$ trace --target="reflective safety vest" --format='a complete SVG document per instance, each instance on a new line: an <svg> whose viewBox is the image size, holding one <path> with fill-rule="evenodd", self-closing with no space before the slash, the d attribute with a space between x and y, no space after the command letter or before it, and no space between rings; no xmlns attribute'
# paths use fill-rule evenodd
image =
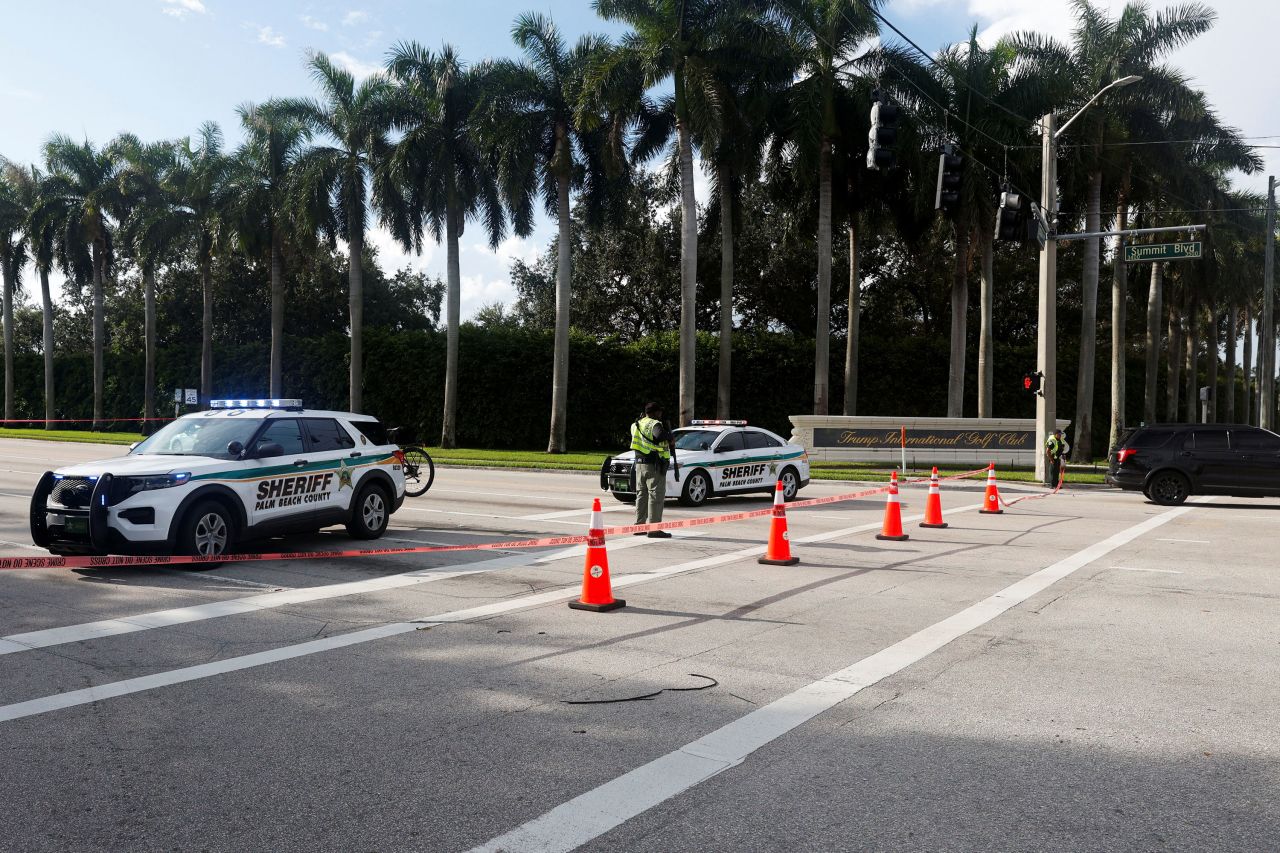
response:
<svg viewBox="0 0 1280 853"><path fill-rule="evenodd" d="M662 422L646 416L633 423L631 427L631 442L630 449L636 452L639 457L650 457L650 454L657 453L659 458L665 460L669 458L669 451L666 443L658 444L653 437L653 430Z"/></svg>
<svg viewBox="0 0 1280 853"><path fill-rule="evenodd" d="M1065 452L1065 442L1058 439L1057 436L1051 435L1046 442L1046 452L1053 458L1057 458Z"/></svg>

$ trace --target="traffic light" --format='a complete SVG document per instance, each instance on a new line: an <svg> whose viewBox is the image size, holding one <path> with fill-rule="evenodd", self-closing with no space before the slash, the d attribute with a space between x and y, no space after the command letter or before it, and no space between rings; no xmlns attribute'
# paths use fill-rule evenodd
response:
<svg viewBox="0 0 1280 853"><path fill-rule="evenodd" d="M961 170L963 163L963 158L955 152L955 147L950 144L944 144L939 159L935 209L953 212L958 208L960 199Z"/></svg>
<svg viewBox="0 0 1280 853"><path fill-rule="evenodd" d="M1021 196L1017 193L1005 191L1001 195L1001 199L996 213L995 234L997 240L1021 242L1024 238L1025 231L1020 227L1022 219L1021 202Z"/></svg>
<svg viewBox="0 0 1280 853"><path fill-rule="evenodd" d="M1023 381L1024 391L1038 395L1042 394L1043 373L1037 371L1033 371L1024 375Z"/></svg>
<svg viewBox="0 0 1280 853"><path fill-rule="evenodd" d="M867 158L867 168L874 170L887 170L896 165L896 154L893 148L897 140L897 127L900 117L900 108L889 101L888 97L878 90L873 90L872 95L874 101L871 112L871 125L869 133L869 148Z"/></svg>

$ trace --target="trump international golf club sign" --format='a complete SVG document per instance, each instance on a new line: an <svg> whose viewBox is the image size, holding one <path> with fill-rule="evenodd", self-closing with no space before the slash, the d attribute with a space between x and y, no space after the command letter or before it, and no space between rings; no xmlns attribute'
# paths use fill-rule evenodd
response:
<svg viewBox="0 0 1280 853"><path fill-rule="evenodd" d="M989 462L1006 465L1032 466L1036 460L1035 420L1029 419L913 418L828 416L790 416L793 427L792 440L807 448L812 459L823 461L870 461L896 465L905 457L907 465L920 466L949 463L982 464ZM1066 429L1070 421L1059 421L1060 428Z"/></svg>

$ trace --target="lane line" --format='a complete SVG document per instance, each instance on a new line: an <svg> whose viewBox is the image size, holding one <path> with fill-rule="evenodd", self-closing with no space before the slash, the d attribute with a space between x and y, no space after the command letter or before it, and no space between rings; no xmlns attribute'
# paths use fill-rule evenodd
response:
<svg viewBox="0 0 1280 853"><path fill-rule="evenodd" d="M1172 538L1160 538L1155 541L1178 543L1201 544L1211 544L1209 540L1188 539Z"/></svg>
<svg viewBox="0 0 1280 853"><path fill-rule="evenodd" d="M32 716L106 699L178 684L381 639L418 630L424 625L445 624L479 619L567 600L579 594L579 587L575 585L465 609L428 616L414 621L395 623L247 655L51 695L0 707L0 722ZM762 545L736 551L702 558L660 569L613 578L612 587L622 588L760 555L766 550ZM792 542L809 543L831 540L880 528L880 522L795 538ZM981 503L949 510L954 513L980 509ZM912 521L924 517L918 514L903 520ZM277 593L259 598L284 595ZM7 639L0 639L0 648Z"/></svg>
<svg viewBox="0 0 1280 853"><path fill-rule="evenodd" d="M548 853L574 850L634 817L711 778L744 762L752 753L876 683L903 670L1116 549L1189 511L1181 506L1129 528L1030 575L979 602L841 670L801 688L670 753L595 788L474 849L470 853Z"/></svg>
<svg viewBox="0 0 1280 853"><path fill-rule="evenodd" d="M571 509L552 512L533 514L518 517L524 520L550 520L580 514L581 509ZM635 512L634 506L620 505L614 506L603 506L602 512Z"/></svg>
<svg viewBox="0 0 1280 853"><path fill-rule="evenodd" d="M0 638L0 655L29 651L57 645L131 633L310 602L407 587L506 568L542 564L585 555L585 544L538 555L527 552L489 559L455 568L439 567L339 584L300 588L98 621L9 635ZM646 538L617 540L609 547L613 550L625 550L658 541ZM678 538L691 538L705 534L704 530L678 531Z"/></svg>
<svg viewBox="0 0 1280 853"><path fill-rule="evenodd" d="M46 549L28 543L14 542L15 541L0 540L0 545L4 545L23 548L25 549L39 551L43 553L47 553Z"/></svg>
<svg viewBox="0 0 1280 853"><path fill-rule="evenodd" d="M1138 572L1159 573L1182 574L1183 572L1175 570L1118 566L1112 566L1111 569Z"/></svg>

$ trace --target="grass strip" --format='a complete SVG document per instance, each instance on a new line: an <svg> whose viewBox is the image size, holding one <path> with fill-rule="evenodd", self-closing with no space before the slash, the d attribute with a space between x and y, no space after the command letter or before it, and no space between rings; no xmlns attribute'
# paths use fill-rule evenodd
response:
<svg viewBox="0 0 1280 853"><path fill-rule="evenodd" d="M143 436L139 433L125 432L96 432L88 430L46 430L38 428L0 428L0 438L28 439L61 442L73 442L120 445L128 445L142 440Z"/></svg>

